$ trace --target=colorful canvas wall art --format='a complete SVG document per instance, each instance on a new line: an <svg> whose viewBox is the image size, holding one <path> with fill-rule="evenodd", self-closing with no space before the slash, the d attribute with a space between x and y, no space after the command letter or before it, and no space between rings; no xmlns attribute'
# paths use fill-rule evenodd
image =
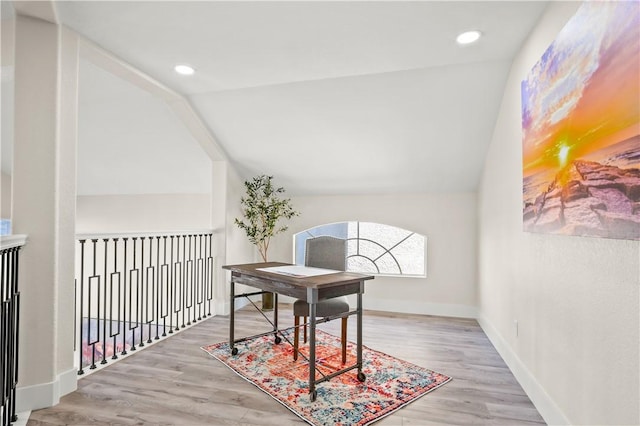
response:
<svg viewBox="0 0 640 426"><path fill-rule="evenodd" d="M640 3L636 1L590 1L583 3L521 84L523 144L523 225L525 231L543 233L640 240Z"/></svg>

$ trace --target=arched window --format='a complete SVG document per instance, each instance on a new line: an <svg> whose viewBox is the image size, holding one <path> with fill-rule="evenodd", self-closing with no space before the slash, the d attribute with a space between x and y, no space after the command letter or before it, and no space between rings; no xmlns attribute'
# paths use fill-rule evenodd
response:
<svg viewBox="0 0 640 426"><path fill-rule="evenodd" d="M426 277L426 237L410 231L388 225L366 222L353 221L322 225L294 234L295 258L296 264L304 264L306 239L324 235L347 239L348 243L347 262L347 270L353 272L384 275L413 276Z"/></svg>

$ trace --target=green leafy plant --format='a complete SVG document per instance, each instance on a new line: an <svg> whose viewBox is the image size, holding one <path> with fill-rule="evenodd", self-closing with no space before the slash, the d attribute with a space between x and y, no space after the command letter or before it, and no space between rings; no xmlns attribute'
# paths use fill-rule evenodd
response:
<svg viewBox="0 0 640 426"><path fill-rule="evenodd" d="M246 193L241 199L243 218L235 218L234 222L237 226L245 231L249 241L257 247L263 261L267 263L269 245L272 237L287 230L288 226L278 224L281 220L288 219L300 214L293 209L290 198L281 198L285 191L282 187L274 187L272 182L273 176L261 175L244 182Z"/></svg>

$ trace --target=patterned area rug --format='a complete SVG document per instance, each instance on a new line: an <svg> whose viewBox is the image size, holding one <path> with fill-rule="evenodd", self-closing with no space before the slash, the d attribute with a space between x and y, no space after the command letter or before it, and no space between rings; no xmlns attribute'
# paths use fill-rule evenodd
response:
<svg viewBox="0 0 640 426"><path fill-rule="evenodd" d="M390 414L405 405L448 382L452 378L363 346L363 372L367 377L363 384L356 379L357 368L317 385L317 400L311 403L308 392L308 363L302 356L294 363L292 346L287 343L274 344L274 337L270 335L249 340L235 345L239 350L238 355L232 356L227 342L201 347L208 353L222 362L242 377L270 395L304 420L313 425L368 425ZM316 333L316 358L319 371L327 375L341 368L340 339L318 329ZM356 364L356 344L349 342L348 349L347 365ZM308 344L300 347L303 355L308 356Z"/></svg>

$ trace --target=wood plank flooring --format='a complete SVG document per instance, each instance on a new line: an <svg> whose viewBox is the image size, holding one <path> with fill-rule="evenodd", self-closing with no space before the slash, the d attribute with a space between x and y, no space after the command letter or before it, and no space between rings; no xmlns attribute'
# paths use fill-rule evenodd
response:
<svg viewBox="0 0 640 426"><path fill-rule="evenodd" d="M140 352L79 380L78 390L62 398L57 406L32 412L27 425L165 424L184 425L296 425L306 424L283 406L200 349L204 345L226 340L228 336L228 317L218 316L202 322ZM452 381L376 423L381 426L403 425L496 424L512 425L544 424L543 420L475 320L365 311L363 318L363 341L366 346L453 377ZM249 305L236 313L236 336L253 334L270 329L258 311ZM280 326L292 325L291 305L280 305ZM318 327L339 336L340 321L333 321ZM355 340L355 317L349 319L349 340Z"/></svg>

